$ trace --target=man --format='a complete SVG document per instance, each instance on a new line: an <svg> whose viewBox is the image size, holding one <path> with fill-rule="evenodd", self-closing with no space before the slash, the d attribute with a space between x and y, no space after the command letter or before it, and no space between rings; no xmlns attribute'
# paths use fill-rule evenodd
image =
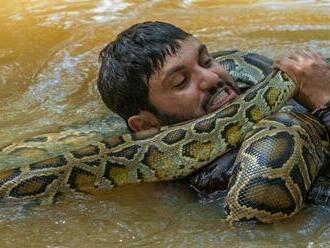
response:
<svg viewBox="0 0 330 248"><path fill-rule="evenodd" d="M193 119L214 111L233 101L240 92L234 84L230 75L212 57L205 46L190 34L168 23L156 22L148 22L134 25L118 35L117 39L106 46L100 54L102 61L98 81L98 87L104 102L111 110L124 118L130 129L134 132ZM305 50L280 59L276 62L275 66L288 73L298 85L298 92L295 98L312 112L330 101L330 71L324 58L319 54L311 51ZM203 190L211 186L207 191L212 191L220 187L212 182L213 176L217 181L232 163L237 153L234 151L225 155L212 166L205 170L204 177L196 176L192 178L192 182L196 188Z"/></svg>

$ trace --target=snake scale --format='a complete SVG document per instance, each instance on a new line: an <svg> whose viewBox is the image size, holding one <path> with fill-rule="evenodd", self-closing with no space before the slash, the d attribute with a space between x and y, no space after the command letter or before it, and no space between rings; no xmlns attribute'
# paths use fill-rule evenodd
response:
<svg viewBox="0 0 330 248"><path fill-rule="evenodd" d="M73 189L82 192L86 192L128 184L169 180L184 177L201 168L226 152L240 146L240 151L235 162L235 168L229 186L229 191L224 203L228 221L254 220L269 223L290 217L301 209L308 192L320 169L326 160L329 147L327 130L311 115L282 110L283 105L295 94L296 86L285 73L272 69L265 57L259 57L249 53L230 51L216 54L216 59L226 70L230 71L237 84L255 84L231 103L216 111L193 121L146 131L110 137L90 145L56 156L24 165L19 165L15 168L0 171L0 198L2 202L36 201L42 204L52 203L56 195Z"/></svg>

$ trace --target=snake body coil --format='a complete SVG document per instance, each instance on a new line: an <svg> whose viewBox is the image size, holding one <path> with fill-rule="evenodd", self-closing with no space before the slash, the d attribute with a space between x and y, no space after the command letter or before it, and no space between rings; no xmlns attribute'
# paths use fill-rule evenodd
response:
<svg viewBox="0 0 330 248"><path fill-rule="evenodd" d="M294 95L295 85L283 72L275 71L269 73L270 67L262 59L258 60L247 53L228 52L221 55L217 61L226 67L244 66L247 72L240 74L246 77L246 82L251 82L252 78L259 82L225 107L191 122L138 133L108 138L97 143L51 158L0 172L0 197L2 201L29 201L36 200L42 203L51 203L57 194L72 189L85 192L92 191L98 188L109 188L126 184L170 180L186 176L209 163L229 150L242 145L236 161L235 171L230 183L229 193L226 199L227 219L232 222L247 219L257 219L264 222L271 222L291 216L301 208L307 192L325 160L328 147L327 133L322 125L308 114L282 113L274 114ZM266 69L268 76L263 78Z"/></svg>

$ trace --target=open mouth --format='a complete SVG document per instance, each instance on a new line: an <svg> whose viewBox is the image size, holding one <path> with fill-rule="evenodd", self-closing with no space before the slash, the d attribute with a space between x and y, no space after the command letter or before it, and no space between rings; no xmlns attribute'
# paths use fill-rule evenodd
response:
<svg viewBox="0 0 330 248"><path fill-rule="evenodd" d="M237 97L238 94L237 93L233 88L229 86L227 86L220 88L211 98L207 106L207 113L209 113L213 112L221 107L222 107L228 104Z"/></svg>

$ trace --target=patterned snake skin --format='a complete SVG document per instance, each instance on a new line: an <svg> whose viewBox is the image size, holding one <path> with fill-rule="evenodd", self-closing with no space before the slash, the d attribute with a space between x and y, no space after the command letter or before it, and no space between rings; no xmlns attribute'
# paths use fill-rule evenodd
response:
<svg viewBox="0 0 330 248"><path fill-rule="evenodd" d="M51 203L57 194L73 189L78 191L89 192L96 189L109 188L126 184L170 180L187 176L232 149L241 146L225 203L228 222L254 219L268 223L287 218L297 213L301 208L309 190L320 169L325 162L329 148L329 142L326 130L315 118L308 114L295 113L281 108L294 94L295 84L282 72L272 70L267 58L248 53L231 51L215 54L217 60L232 76L240 87L252 87L242 94L233 102L225 107L191 122L137 133L111 137L63 154L6 170L0 171L0 201L36 201L40 203Z"/></svg>

